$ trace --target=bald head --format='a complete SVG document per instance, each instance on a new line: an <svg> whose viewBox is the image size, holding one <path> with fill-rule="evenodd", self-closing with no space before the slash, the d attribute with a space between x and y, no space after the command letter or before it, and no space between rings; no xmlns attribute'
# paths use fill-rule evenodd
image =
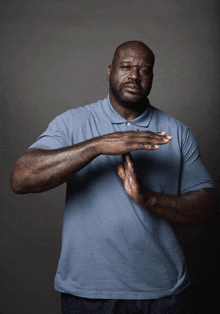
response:
<svg viewBox="0 0 220 314"><path fill-rule="evenodd" d="M129 41L125 42L118 46L116 50L115 51L114 56L112 61L112 65L113 65L117 62L121 55L122 54L126 52L128 50L133 50L140 53L144 54L149 61L152 65L153 67L155 59L154 54L150 48L142 42L137 40L135 41Z"/></svg>

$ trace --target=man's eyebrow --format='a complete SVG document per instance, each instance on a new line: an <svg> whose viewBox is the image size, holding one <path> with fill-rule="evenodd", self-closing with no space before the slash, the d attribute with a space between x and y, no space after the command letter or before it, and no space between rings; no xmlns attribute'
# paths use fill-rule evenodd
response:
<svg viewBox="0 0 220 314"><path fill-rule="evenodd" d="M133 62L129 61L123 60L125 61L119 61L119 65L126 64L133 64L131 63ZM140 68L147 68L151 69L154 68L150 65L145 64L145 65L140 66Z"/></svg>
<svg viewBox="0 0 220 314"><path fill-rule="evenodd" d="M127 63L130 64L133 62L124 60L122 61L123 60L119 61L119 64Z"/></svg>

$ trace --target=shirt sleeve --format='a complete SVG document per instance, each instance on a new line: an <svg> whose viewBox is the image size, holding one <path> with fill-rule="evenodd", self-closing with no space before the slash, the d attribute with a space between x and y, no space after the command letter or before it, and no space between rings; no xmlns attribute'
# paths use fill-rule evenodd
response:
<svg viewBox="0 0 220 314"><path fill-rule="evenodd" d="M69 146L68 134L65 122L65 114L62 114L54 119L49 125L46 131L39 136L36 142L29 147L29 149L32 148L53 149L57 149Z"/></svg>
<svg viewBox="0 0 220 314"><path fill-rule="evenodd" d="M211 178L203 164L201 158L198 145L195 138L191 132L187 129L186 135L182 147L182 163L181 172L180 193L183 194L192 191L200 190L204 188L213 188L214 186Z"/></svg>

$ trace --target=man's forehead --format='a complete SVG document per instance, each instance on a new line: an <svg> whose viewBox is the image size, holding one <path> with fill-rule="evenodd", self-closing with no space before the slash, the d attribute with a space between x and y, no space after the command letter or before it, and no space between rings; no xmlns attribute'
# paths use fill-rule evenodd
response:
<svg viewBox="0 0 220 314"><path fill-rule="evenodd" d="M115 59L116 63L127 62L138 61L149 64L149 63L153 63L153 58L151 53L149 53L149 51L141 49L129 47L128 48L120 49L117 54Z"/></svg>
<svg viewBox="0 0 220 314"><path fill-rule="evenodd" d="M117 47L117 48L114 55L112 64L115 64L127 61L131 62L135 61L142 62L140 63L146 62L149 66L149 63L152 67L154 63L154 55L151 49L143 43L139 41L129 41L124 43Z"/></svg>

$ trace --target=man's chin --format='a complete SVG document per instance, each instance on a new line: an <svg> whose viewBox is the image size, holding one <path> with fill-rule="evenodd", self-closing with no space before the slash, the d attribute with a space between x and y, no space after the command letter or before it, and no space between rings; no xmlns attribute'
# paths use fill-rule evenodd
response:
<svg viewBox="0 0 220 314"><path fill-rule="evenodd" d="M148 99L147 97L149 93L138 92L134 92L121 88L117 91L112 85L111 87L111 91L113 96L118 103L127 108L132 109L138 110L146 106L146 101L148 104Z"/></svg>
<svg viewBox="0 0 220 314"><path fill-rule="evenodd" d="M144 102L145 104L147 100L147 96L145 96L137 94L131 94L129 95L121 95L120 100L121 103L125 106L131 108L136 108L140 106L143 106Z"/></svg>

